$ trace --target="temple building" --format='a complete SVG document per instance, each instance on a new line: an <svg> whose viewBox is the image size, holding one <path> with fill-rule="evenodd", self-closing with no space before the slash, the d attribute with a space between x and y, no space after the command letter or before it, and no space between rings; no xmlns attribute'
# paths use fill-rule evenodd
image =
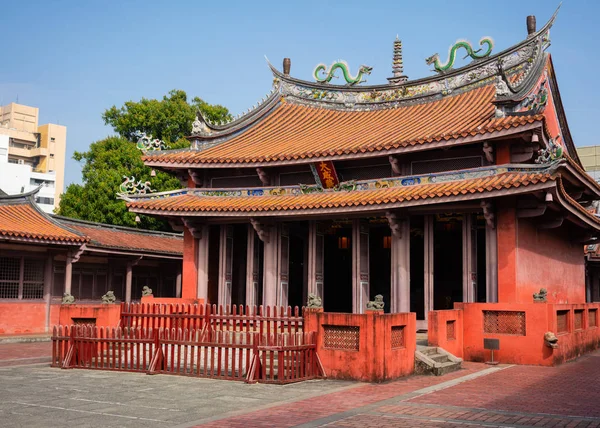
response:
<svg viewBox="0 0 600 428"><path fill-rule="evenodd" d="M583 245L595 242L600 233L600 219L588 210L591 202L600 199L600 185L583 170L567 124L549 46L554 17L537 31L534 17L527 17L527 36L522 42L492 55L492 39L483 38L477 51L467 42L456 42L445 65L437 54L427 59L435 75L411 81L404 73L401 41L394 41L393 72L387 84L371 86L359 84L371 68L362 65L354 78L344 62L316 66L314 83L290 76L291 61L285 58L281 72L271 65L274 81L270 94L251 110L227 123L211 123L198 114L188 149L146 151L142 160L149 166L176 174L187 187L177 191L125 196L129 209L135 213L163 217L184 232L182 297L223 304L303 305L311 292L321 297L326 312L361 313L376 294L383 294L386 312L416 312L418 328L426 328L429 311L452 308L457 303L483 302L507 304L532 303L532 294L546 288L548 303L573 304L598 299L599 290L586 290ZM473 61L461 68L452 68L457 50L468 53ZM329 82L336 72L348 84L336 85Z"/></svg>

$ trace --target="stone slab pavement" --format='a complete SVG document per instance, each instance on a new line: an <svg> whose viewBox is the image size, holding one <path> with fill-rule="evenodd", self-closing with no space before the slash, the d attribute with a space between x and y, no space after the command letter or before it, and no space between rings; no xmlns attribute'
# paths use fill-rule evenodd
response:
<svg viewBox="0 0 600 428"><path fill-rule="evenodd" d="M22 343L0 342L0 367L19 365L26 364L50 362L51 360L51 342L46 341L44 342Z"/></svg>
<svg viewBox="0 0 600 428"><path fill-rule="evenodd" d="M464 363L464 370L441 377L414 376L383 384L370 384L325 380L319 380L287 385L248 385L240 382L212 380L166 375L147 376L143 374L85 370L60 370L42 364L0 367L0 427L163 427L285 427L289 426L312 427L322 426L341 427L440 427L453 426L518 427L533 426L562 427L600 427L600 351L555 368L524 366L502 366L492 367L475 363ZM0 344L0 363L3 355Z"/></svg>

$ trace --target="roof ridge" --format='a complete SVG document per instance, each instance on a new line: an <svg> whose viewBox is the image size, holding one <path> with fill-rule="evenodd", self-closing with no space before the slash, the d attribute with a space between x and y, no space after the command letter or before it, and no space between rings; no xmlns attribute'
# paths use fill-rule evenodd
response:
<svg viewBox="0 0 600 428"><path fill-rule="evenodd" d="M180 238L182 234L174 232L158 231L151 230L145 229L140 229L124 226L116 225L112 225L104 223L94 222L62 216L56 215L52 215L52 217L59 221L61 224L65 222L70 223L79 224L83 226L89 226L94 227L98 229L110 229L147 235L153 235L176 238Z"/></svg>

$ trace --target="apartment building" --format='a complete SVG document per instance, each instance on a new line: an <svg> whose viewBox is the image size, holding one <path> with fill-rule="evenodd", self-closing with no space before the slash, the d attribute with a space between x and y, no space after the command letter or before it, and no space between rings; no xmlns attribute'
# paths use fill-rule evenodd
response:
<svg viewBox="0 0 600 428"><path fill-rule="evenodd" d="M36 194L36 202L45 212L51 212L59 205L60 196L64 189L64 177L66 146L66 126L54 124L39 125L39 108L13 103L4 106L0 106L0 188L9 194L26 193L40 186L43 188Z"/></svg>

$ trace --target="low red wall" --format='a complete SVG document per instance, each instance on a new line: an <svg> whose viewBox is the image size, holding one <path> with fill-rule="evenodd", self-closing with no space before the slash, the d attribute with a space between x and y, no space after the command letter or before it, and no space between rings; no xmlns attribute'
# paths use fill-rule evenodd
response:
<svg viewBox="0 0 600 428"><path fill-rule="evenodd" d="M95 323L96 326L103 327L115 327L118 325L120 318L120 305L116 304L68 304L60 306L59 324L64 325L69 325L74 324L74 320L90 319L90 321Z"/></svg>
<svg viewBox="0 0 600 428"><path fill-rule="evenodd" d="M153 296L142 296L141 303L148 304L196 304L200 305L204 304L204 299L190 298L157 298Z"/></svg>
<svg viewBox="0 0 600 428"><path fill-rule="evenodd" d="M5 334L9 335L16 334L44 333L48 332L50 327L58 321L58 317L59 305L50 305L50 315L49 326L47 326L47 303L42 301L33 302L19 301L6 301L0 303L0 334Z"/></svg>
<svg viewBox="0 0 600 428"><path fill-rule="evenodd" d="M363 314L329 313L307 309L305 312L304 331L317 331L317 352L323 365L327 377L337 379L348 379L373 382L380 382L412 374L414 370L414 355L416 348L416 315L412 313L384 314L374 311Z"/></svg>
<svg viewBox="0 0 600 428"><path fill-rule="evenodd" d="M467 361L489 362L492 352L484 349L482 341L486 338L500 339L500 349L494 352L494 359L502 363L552 366L577 357L585 353L600 347L600 304L562 304L540 303L518 304L496 303L456 303L455 310L445 311L430 311L429 316L429 345L439 346ZM509 325L514 327L517 323L507 321L508 318L521 317L517 312L524 313L525 327L524 335L511 329L511 333L492 332L490 326L485 326L484 311L497 311L500 315L497 323L491 323L500 327ZM446 322L454 320L458 327L455 341L447 339ZM549 331L558 337L558 348L550 348L544 340L544 334ZM564 310L562 321L566 313L567 322L561 322L563 331L559 331L557 313ZM575 311L579 311L579 326L575 326ZM590 311L595 311L595 317L590 316ZM597 325L591 325L594 317Z"/></svg>
<svg viewBox="0 0 600 428"><path fill-rule="evenodd" d="M463 358L463 310L441 310L429 312L428 319L428 345L433 346L440 347L459 358Z"/></svg>

